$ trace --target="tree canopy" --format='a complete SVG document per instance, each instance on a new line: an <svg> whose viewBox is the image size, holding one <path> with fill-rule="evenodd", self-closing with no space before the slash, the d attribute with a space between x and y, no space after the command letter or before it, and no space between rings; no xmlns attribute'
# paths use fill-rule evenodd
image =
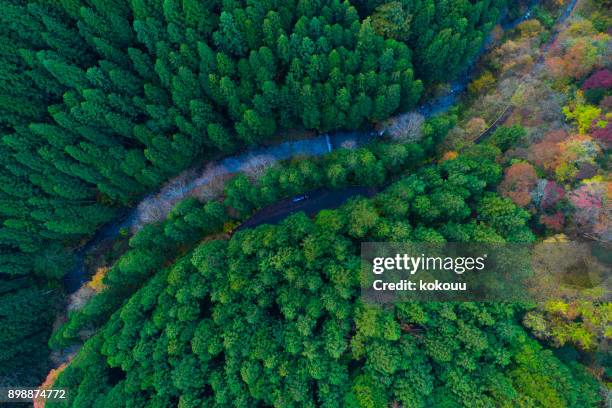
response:
<svg viewBox="0 0 612 408"><path fill-rule="evenodd" d="M172 266L158 267L150 279L118 308L59 377L54 386L74 390L64 405L77 407L102 406L180 406L377 407L391 405L422 407L498 406L595 407L599 399L596 382L579 365L564 363L529 337L519 323L521 305L464 303L400 303L388 308L360 301L360 242L369 240L414 241L524 242L534 240L526 224L528 216L509 200L487 191L499 181L502 171L496 163L463 155L438 165L429 166L396 182L372 199L356 198L338 209L321 211L313 220L298 212L278 225L266 225L238 232L228 240L206 240L176 259Z"/></svg>
<svg viewBox="0 0 612 408"><path fill-rule="evenodd" d="M425 77L426 65L438 72L453 59L453 73L467 64L470 55L506 6L506 0L451 3L446 1L402 2L401 7L409 16L416 12L410 33L394 34L394 30L381 29L382 19L374 23L360 4L336 0L310 1L195 1L0 0L0 287L0 308L11 308L12 295L31 299L32 313L45 308L47 300L30 294L58 287L58 281L71 267L74 248L117 214L120 207L128 206L195 161L204 161L254 144L263 143L291 128L321 131L356 128L385 119L394 112L413 108L423 93L424 83L449 77ZM45 337L24 321L23 340ZM1 357L0 384L15 365ZM38 364L22 355L23 366ZM428 26L426 35L418 31L420 22ZM9 319L1 318L0 326L10 326Z"/></svg>

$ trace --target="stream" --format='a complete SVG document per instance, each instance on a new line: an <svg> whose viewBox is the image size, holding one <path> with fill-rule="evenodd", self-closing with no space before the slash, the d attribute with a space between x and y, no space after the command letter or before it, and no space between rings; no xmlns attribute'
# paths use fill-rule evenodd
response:
<svg viewBox="0 0 612 408"><path fill-rule="evenodd" d="M277 145L253 148L243 153L185 171L165 184L158 192L146 196L136 207L124 210L115 220L101 227L89 241L75 251L75 266L64 277L63 282L66 293L71 294L77 291L90 277L85 265L86 256L97 246L115 238L124 230L134 233L145 224L163 220L176 203L187 197L209 198L219 193L224 181L237 172L257 173L280 161L298 157L314 157L323 155L339 148L355 148L363 145L377 137L381 137L384 132L370 129L354 131L337 131L302 140L283 142ZM263 222L275 222L296 211L315 212L322 208L338 206L354 195L370 195L371 192L357 187L352 187L334 192L326 190L319 190L302 203L292 203L290 199L283 200L265 209L243 224L240 228L257 225ZM475 63L491 43L489 38L467 69L452 82L444 93L421 104L415 111L427 118L445 111L451 107L465 91L475 72ZM530 18L532 9L538 1L532 1L527 11L521 18L502 25L505 30L512 29L522 22ZM571 13L577 0L572 0L558 19L558 23L563 22ZM273 209L277 209L277 213L272 213Z"/></svg>

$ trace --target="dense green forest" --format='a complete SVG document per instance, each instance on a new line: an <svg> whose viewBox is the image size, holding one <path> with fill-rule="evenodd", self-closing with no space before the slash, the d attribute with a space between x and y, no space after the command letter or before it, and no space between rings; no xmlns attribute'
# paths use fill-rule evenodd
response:
<svg viewBox="0 0 612 408"><path fill-rule="evenodd" d="M33 0L2 0L0 18L0 221L0 328L0 384L35 385L47 370L45 341L62 294L59 280L72 265L72 250L123 208L197 160L207 160L249 145L270 141L288 129L311 129L321 131L364 126L415 106L427 85L452 78L473 59L492 26L519 4L502 0L462 1L438 0L368 1L284 1Z"/></svg>
<svg viewBox="0 0 612 408"><path fill-rule="evenodd" d="M577 238L609 242L609 148L612 144L612 73L610 1L387 0L0 0L0 386L67 388L68 399L47 406L100 407L408 407L595 408L612 401L609 346L612 308L606 286L595 279L603 269L591 253L553 251L534 268L551 299L540 303L411 302L375 305L360 298L361 242L502 243L566 242ZM217 195L186 198L170 211L133 234L124 228L97 249L97 272L68 303L61 278L89 260L77 252L96 232L181 173L260 146L334 130L386 131L385 136L316 157L300 157L219 179ZM239 226L259 211L314 191L343 190L351 186L369 187L371 198L354 197L339 207L292 215L276 225ZM565 263L588 285L546 286L547 268L565 256L575 258ZM444 114L423 116L417 105L440 96L459 103ZM467 89L458 99L447 83L458 77ZM398 132L389 132L388 123L400 123Z"/></svg>
<svg viewBox="0 0 612 408"><path fill-rule="evenodd" d="M161 254L159 245L182 241L196 243L203 225L212 226L213 207L221 204L188 201L182 204L163 225L152 226L131 239L132 252L125 255L107 281L110 286L93 308L104 308L110 298L104 296L146 282L109 317L98 320L99 328L53 385L73 390L65 405L80 407L175 406L381 407L386 406L430 407L488 406L503 407L592 407L599 401L597 383L578 362L563 362L528 336L518 319L525 307L516 304L440 303L405 303L385 308L360 301L360 245L361 241L486 242L529 242L535 239L527 224L530 215L509 200L490 191L502 177L502 168L494 161L501 151L493 146L478 146L449 161L421 168L417 173L402 178L372 199L357 198L336 210L323 210L313 220L298 213L276 226L269 225L238 232L228 240L207 239L194 249L180 252L169 267L161 258L144 266L134 258L151 259L143 250Z"/></svg>
<svg viewBox="0 0 612 408"><path fill-rule="evenodd" d="M197 244L202 237L219 235L232 226L246 219L254 212L282 198L322 187L340 189L350 186L377 186L413 171L423 163L425 157L431 153L432 146L439 142L455 123L455 115L444 115L428 121L423 139L418 143L399 144L386 142L378 142L356 150L340 149L319 159L296 160L268 169L257 181L240 174L226 182L223 198L201 202L194 198L185 199L177 205L163 222L147 224L144 228L129 239L128 249L104 275L105 288L80 309L70 313L68 321L56 330L50 341L52 348L59 349L80 343L82 331L98 330L120 306L127 299L148 281L156 270ZM487 157L494 157L500 153L493 145L473 150ZM498 167L483 166L483 170L498 178Z"/></svg>

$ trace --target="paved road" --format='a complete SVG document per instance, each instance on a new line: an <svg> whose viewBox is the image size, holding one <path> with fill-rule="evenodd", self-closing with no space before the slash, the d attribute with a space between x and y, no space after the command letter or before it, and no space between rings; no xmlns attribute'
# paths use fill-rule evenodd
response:
<svg viewBox="0 0 612 408"><path fill-rule="evenodd" d="M331 209L339 207L351 198L359 196L370 197L379 192L382 188L360 187L349 187L339 190L320 189L308 192L304 194L307 198L297 202L292 201L296 197L291 197L277 202L256 212L254 215L240 225L235 231L258 226L264 224L277 224L290 215L299 212L304 212L307 216L312 216L325 209Z"/></svg>

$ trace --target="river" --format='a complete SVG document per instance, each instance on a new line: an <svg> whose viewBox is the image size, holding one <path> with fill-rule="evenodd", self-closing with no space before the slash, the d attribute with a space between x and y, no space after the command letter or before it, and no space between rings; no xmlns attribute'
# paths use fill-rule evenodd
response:
<svg viewBox="0 0 612 408"><path fill-rule="evenodd" d="M116 238L122 230L129 230L133 233L146 224L164 219L176 203L189 196L205 197L214 194L214 188L218 189L227 178L238 172L259 172L277 162L297 157L314 157L323 155L337 148L354 148L365 144L374 138L381 136L383 132L372 130L338 131L302 140L283 142L277 145L253 148L243 153L210 163L204 167L199 166L185 171L165 184L158 192L148 195L134 208L123 212L116 220L101 227L93 237L75 252L75 266L64 276L64 286L67 293L71 294L78 290L89 278L85 265L85 260L88 253L101 243ZM294 205L294 208L288 208L283 201L271 206L254 220L248 221L242 225L257 225L265 220L275 220L302 208L308 212L321 209L321 203L327 203L332 207L338 206L352 196L365 193L359 188L350 188L345 191L333 194L328 191L318 191L307 202ZM442 94L422 103L415 111L427 118L443 112L456 103L458 99L465 91L474 74L476 61L486 50L490 42L489 38L467 69L452 82ZM532 1L526 13L516 20L503 24L504 29L511 29L529 18L536 1ZM571 13L577 0L572 0L560 16L557 23L563 22ZM279 209L278 217L267 213L274 208Z"/></svg>

